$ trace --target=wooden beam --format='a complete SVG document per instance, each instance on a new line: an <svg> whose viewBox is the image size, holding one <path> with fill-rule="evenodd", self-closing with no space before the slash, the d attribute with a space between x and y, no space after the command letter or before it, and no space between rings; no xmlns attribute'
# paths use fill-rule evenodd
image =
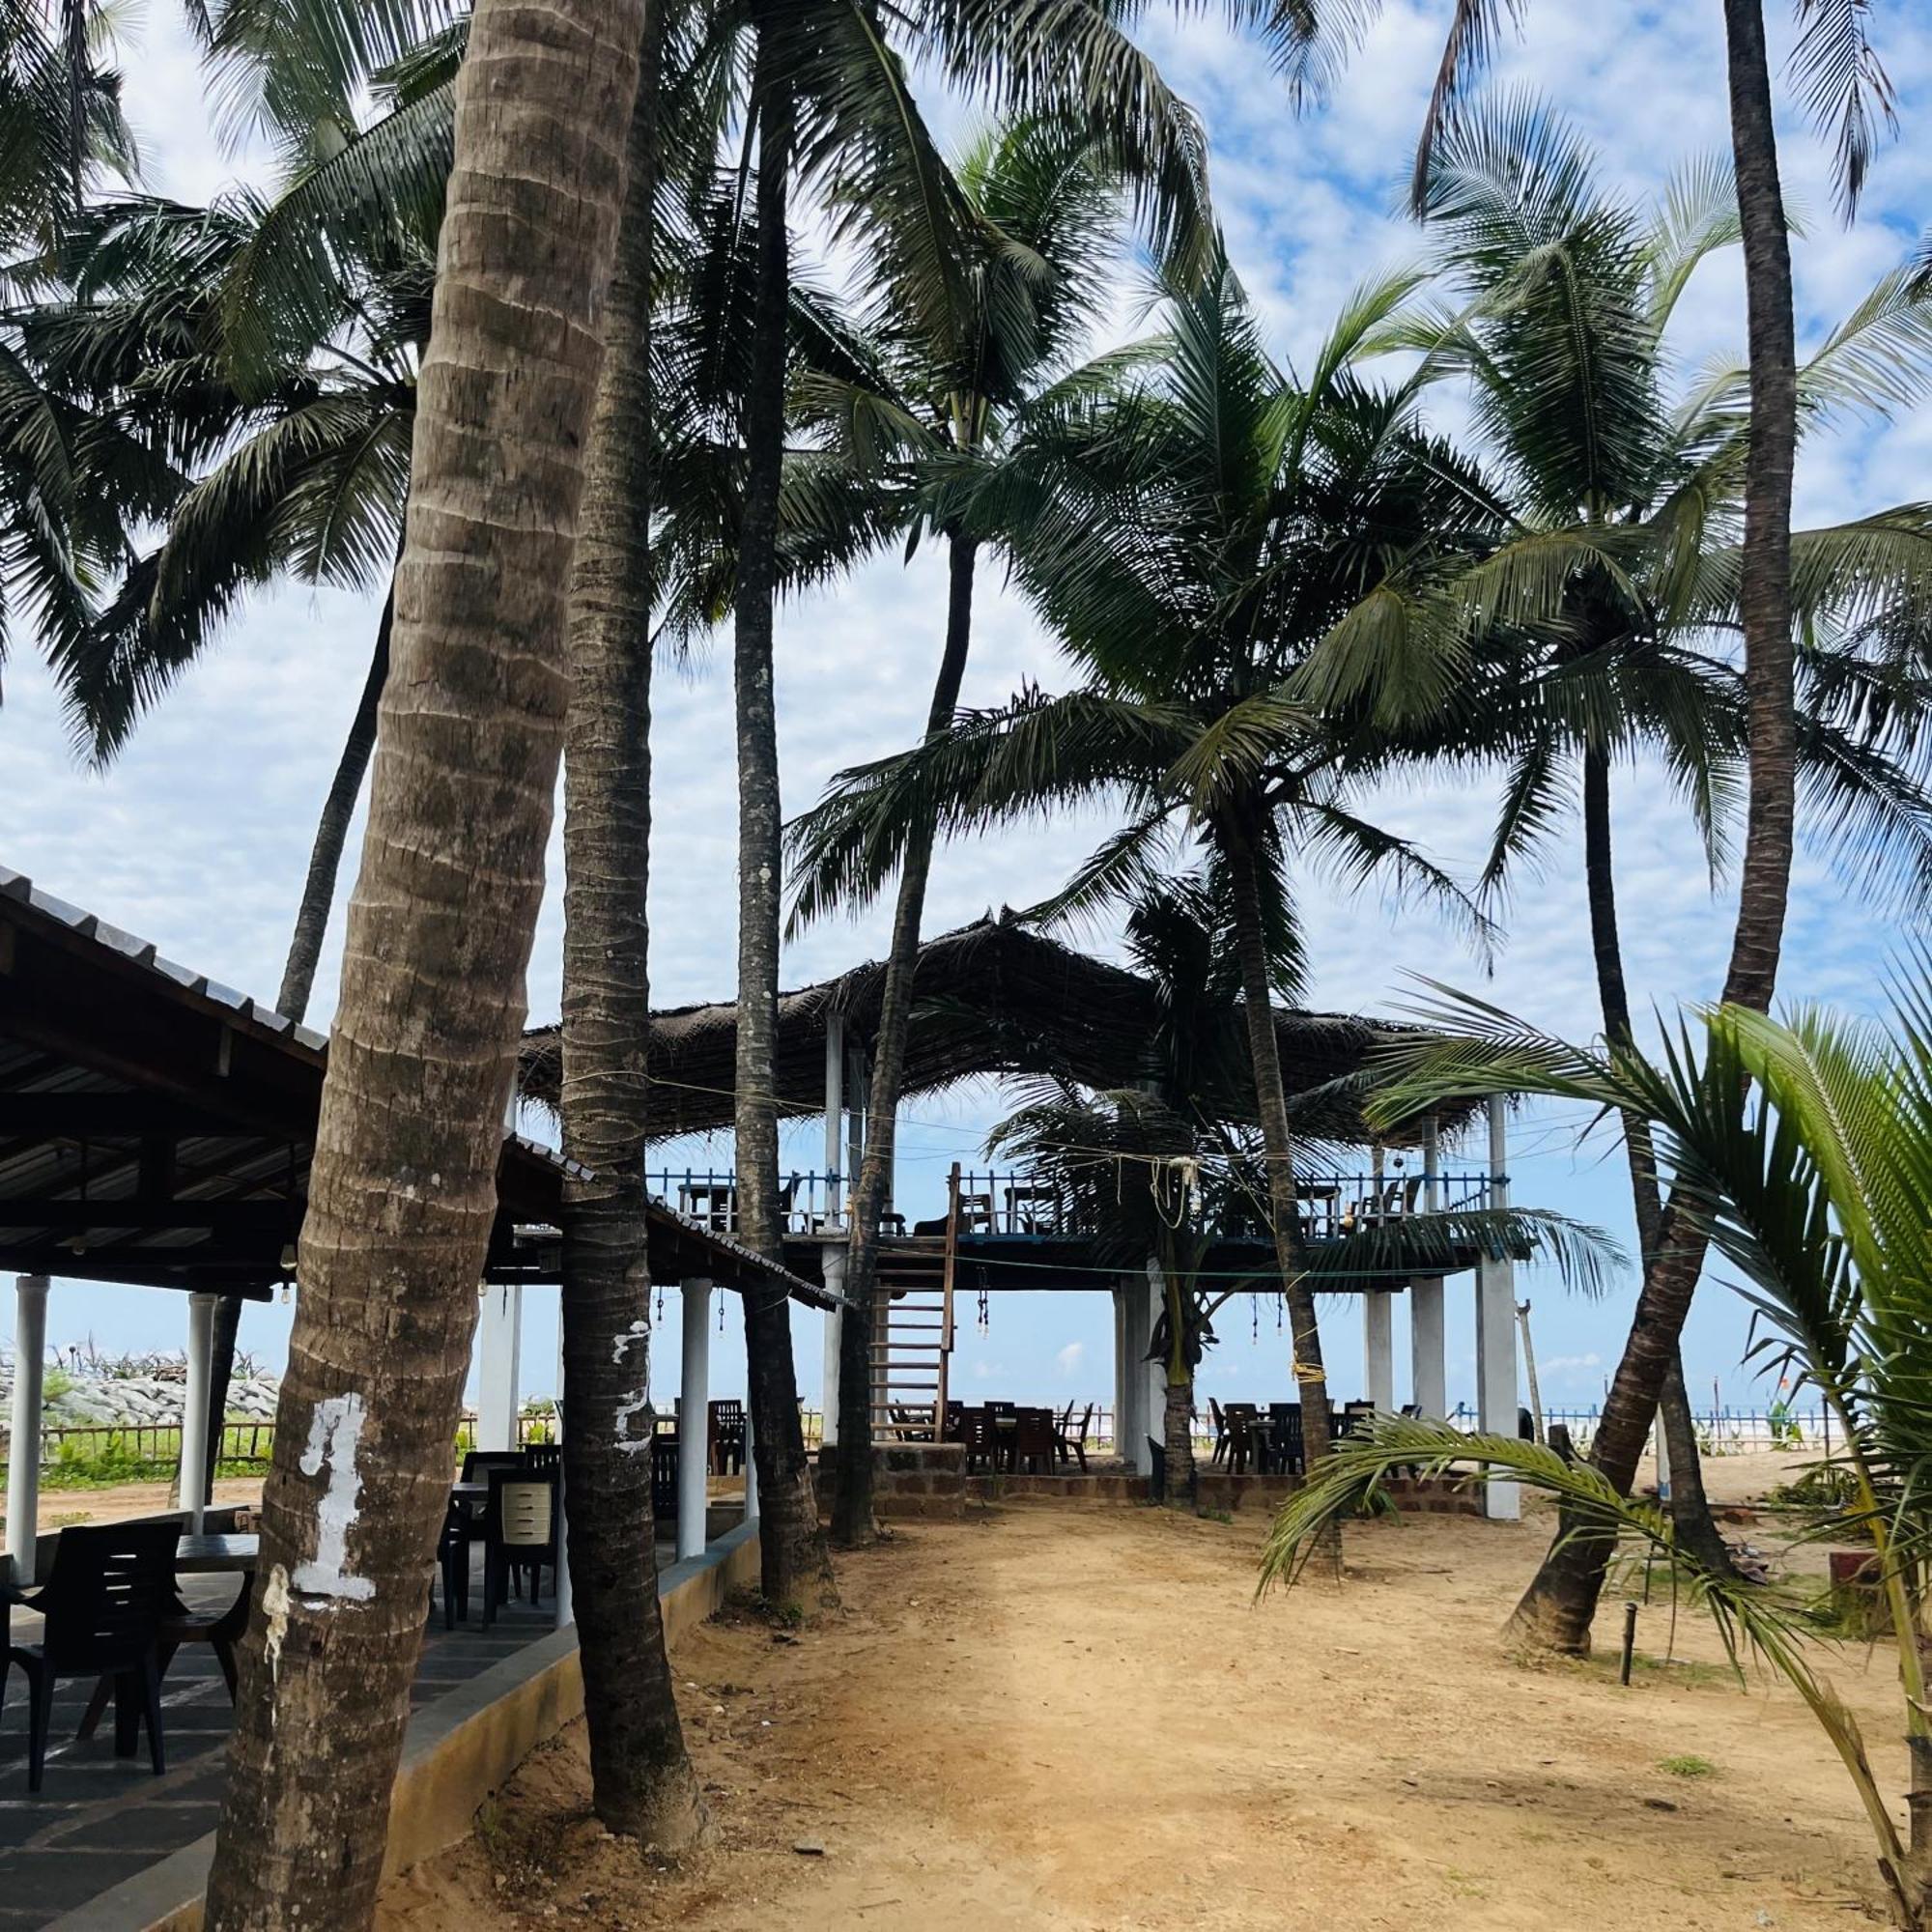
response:
<svg viewBox="0 0 1932 1932"><path fill-rule="evenodd" d="M254 1130L230 1117L167 1095L151 1093L49 1093L0 1091L0 1136L107 1139L138 1139L156 1134L177 1138L224 1136L254 1137Z"/></svg>
<svg viewBox="0 0 1932 1932"><path fill-rule="evenodd" d="M306 1204L279 1199L240 1201L188 1202L134 1196L112 1200L33 1197L0 1198L0 1228L85 1231L97 1229L204 1230L216 1233L279 1234L300 1219Z"/></svg>

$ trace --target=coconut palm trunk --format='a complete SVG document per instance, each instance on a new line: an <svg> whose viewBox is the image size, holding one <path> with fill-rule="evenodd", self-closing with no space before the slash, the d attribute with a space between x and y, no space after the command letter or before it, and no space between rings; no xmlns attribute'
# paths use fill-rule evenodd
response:
<svg viewBox="0 0 1932 1932"><path fill-rule="evenodd" d="M562 1434L572 1590L582 1662L595 1810L607 1829L673 1852L696 1834L704 1814L677 1713L659 1604L651 1486L650 1278L643 1168L649 1114L646 1060L649 1027L646 904L650 824L649 710L652 656L650 296L656 218L656 103L664 43L664 8L654 0L643 43L616 251L604 327L605 352L585 461L584 492L571 576L568 628L571 675L565 782L561 1120L564 1152L587 1171L566 1179L562 1233L562 1347L569 1424Z"/></svg>
<svg viewBox="0 0 1932 1932"><path fill-rule="evenodd" d="M752 368L746 402L747 470L734 605L734 671L739 809L739 923L734 1134L738 1236L762 1256L782 1261L783 1229L779 1198L776 1049L781 883L781 816L774 685L774 636L778 528L783 447L789 272L786 228L787 180L793 147L793 109L787 81L770 31L761 29L753 87L759 132L756 176L757 267ZM749 1401L761 1512L761 1586L768 1603L798 1605L810 1578L829 1586L830 1575L799 1411L788 1298L774 1290L744 1294Z"/></svg>
<svg viewBox="0 0 1932 1932"><path fill-rule="evenodd" d="M393 586L384 605L371 663L320 817L275 1010L298 1022L305 1017L350 826L375 742L378 709L387 672L394 602ZM217 1306L212 1338L204 1503L211 1501L221 1452L242 1305L240 1296L224 1296Z"/></svg>
<svg viewBox="0 0 1932 1932"><path fill-rule="evenodd" d="M1330 1448L1329 1403L1314 1297L1309 1286L1297 1211L1293 1153L1273 1010L1262 905L1256 833L1249 825L1227 828L1221 841L1229 876L1235 935L1242 983L1244 1010L1267 1175L1269 1220L1291 1327L1293 1376L1302 1407L1304 1454L1311 1468Z"/></svg>
<svg viewBox="0 0 1932 1932"><path fill-rule="evenodd" d="M601 345L598 319L613 241L643 16L637 0L564 0L538 14L505 0L480 0L457 88L454 144L429 347L420 373L409 517L361 870L350 907L343 980L326 1078L299 1261L301 1292L281 1395L253 1605L206 1914L211 1932L331 1932L372 1925L400 1754L491 1228L566 708L564 597Z"/></svg>
<svg viewBox="0 0 1932 1932"><path fill-rule="evenodd" d="M276 1006L277 1012L298 1021L305 1017L329 919L349 830L376 740L378 712L388 670L394 610L393 583L382 611L369 669L320 815Z"/></svg>
<svg viewBox="0 0 1932 1932"><path fill-rule="evenodd" d="M1612 1047L1631 1048L1634 1043L1615 896L1609 758L1605 749L1586 747L1581 763L1586 888L1594 960L1605 1039ZM1680 1354L1670 1365L1661 1393L1659 1421L1664 1432L1671 1484L1670 1505L1676 1537L1708 1568L1729 1568L1729 1551L1715 1525L1703 1481L1701 1457L1684 1378ZM1658 1264L1662 1251L1664 1210L1649 1124L1628 1116L1623 1126L1644 1279Z"/></svg>
<svg viewBox="0 0 1932 1932"><path fill-rule="evenodd" d="M872 1346L879 1231L893 1173L896 1111L902 1085L923 916L934 838L929 820L908 837L898 890L869 1084L864 1158L852 1197L845 1291L850 1304L840 1329L838 1439L832 1533L840 1544L857 1544L872 1534L873 1480L871 1447ZM977 542L955 531L949 547L949 598L946 639L926 722L926 743L934 742L950 728L957 709L970 645Z"/></svg>
<svg viewBox="0 0 1932 1932"><path fill-rule="evenodd" d="M1164 1373L1163 1438L1165 1476L1163 1500L1168 1507L1192 1511L1198 1505L1198 1475L1192 1436L1193 1388L1187 1350L1187 1316L1193 1290L1178 1280L1172 1268L1164 1268L1157 1258L1150 1256L1148 1267L1150 1279L1163 1298L1167 1316L1167 1350Z"/></svg>
<svg viewBox="0 0 1932 1932"><path fill-rule="evenodd" d="M1781 195L1761 0L1725 0L1724 11L1734 163L1746 262L1750 408L1740 594L1744 644L1749 787L1738 913L1723 997L1729 1003L1766 1011L1773 998L1788 896L1795 818L1796 738L1791 625L1790 516L1796 443L1796 356L1788 225ZM1666 1204L1655 1267L1649 1268L1593 1446L1592 1461L1621 1493L1628 1493L1670 1372L1703 1261L1703 1244L1682 1236ZM1585 1653L1605 1572L1601 1543L1559 1540L1514 1613L1515 1632L1533 1647Z"/></svg>

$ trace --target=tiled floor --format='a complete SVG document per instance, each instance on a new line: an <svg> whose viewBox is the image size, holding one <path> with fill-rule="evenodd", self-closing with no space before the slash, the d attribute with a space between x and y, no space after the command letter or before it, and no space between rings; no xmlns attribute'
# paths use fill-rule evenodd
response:
<svg viewBox="0 0 1932 1932"><path fill-rule="evenodd" d="M81 1680L63 1681L57 1690L49 1758L41 1794L26 1792L26 1711L20 1673L10 1672L0 1715L0 1932L39 1928L209 1833L217 1821L231 1715L228 1693L208 1646L189 1645L177 1654L165 1680L163 1720L168 1770L158 1778L150 1771L145 1733L137 1758L115 1757L111 1709L92 1740L77 1743L73 1735L93 1686ZM541 1636L553 1628L554 1605L547 1593L536 1607L512 1602L490 1631L480 1629L480 1550L470 1593L471 1624L445 1633L440 1609L433 1619L412 1694L417 1708ZM196 1608L218 1608L232 1599L239 1579L227 1577L185 1578L184 1591ZM38 1620L15 1611L13 1628L15 1642L37 1637Z"/></svg>

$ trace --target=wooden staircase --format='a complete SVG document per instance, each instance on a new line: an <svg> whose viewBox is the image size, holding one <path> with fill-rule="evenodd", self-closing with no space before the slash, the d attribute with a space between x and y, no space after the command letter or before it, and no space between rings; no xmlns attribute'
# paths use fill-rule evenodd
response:
<svg viewBox="0 0 1932 1932"><path fill-rule="evenodd" d="M954 1166L950 1190L947 1227L945 1235L882 1238L877 1259L875 1317L871 1348L871 1432L873 1441L940 1440L948 1393L950 1358L954 1343L953 1295L958 1220L958 1168Z"/></svg>

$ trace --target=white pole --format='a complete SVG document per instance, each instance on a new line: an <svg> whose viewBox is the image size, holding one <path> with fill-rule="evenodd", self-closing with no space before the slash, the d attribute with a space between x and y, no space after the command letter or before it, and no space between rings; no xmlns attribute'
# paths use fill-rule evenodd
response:
<svg viewBox="0 0 1932 1932"><path fill-rule="evenodd" d="M1518 1426L1517 1330L1513 1262L1506 1256L1480 1259L1477 1271L1477 1350L1479 1426L1484 1433L1515 1435ZM1493 1096L1488 1101L1490 1205L1500 1208L1509 1205L1506 1108L1502 1096ZM1485 1486L1485 1514L1492 1520L1516 1520L1520 1515L1519 1486L1492 1481Z"/></svg>
<svg viewBox="0 0 1932 1932"><path fill-rule="evenodd" d="M824 1446L836 1446L838 1440L838 1413L840 1390L840 1353L843 1313L838 1307L824 1312L822 1385L822 1420L821 1440ZM821 1246L821 1269L826 1288L842 1293L847 1264L847 1249L843 1243L827 1242Z"/></svg>
<svg viewBox="0 0 1932 1932"><path fill-rule="evenodd" d="M185 1380L181 1457L181 1505L187 1513L189 1533L200 1534L204 1526L204 1501L209 1486L208 1441L211 1418L213 1333L217 1298L213 1293L193 1292L189 1293Z"/></svg>
<svg viewBox="0 0 1932 1932"><path fill-rule="evenodd" d="M1393 1294L1385 1292L1373 1292L1363 1294L1364 1348L1367 1396L1379 1413L1389 1413L1395 1410L1394 1377Z"/></svg>
<svg viewBox="0 0 1932 1932"><path fill-rule="evenodd" d="M6 1522L7 1544L15 1580L22 1588L33 1584L38 1532L38 1502L41 1461L46 1307L49 1283L46 1276L25 1275L15 1278L16 1314L12 1428L9 1461Z"/></svg>
<svg viewBox="0 0 1932 1932"><path fill-rule="evenodd" d="M1112 1427L1114 1451L1117 1458L1126 1459L1128 1441L1128 1362L1129 1339L1125 1288L1118 1284L1113 1291L1113 1358Z"/></svg>
<svg viewBox="0 0 1932 1932"><path fill-rule="evenodd" d="M682 1360L678 1467L678 1512L675 1552L679 1560L701 1555L706 1548L709 1313L712 1283L707 1279L694 1279L682 1283Z"/></svg>
<svg viewBox="0 0 1932 1932"><path fill-rule="evenodd" d="M557 1630L568 1629L574 1622L574 1609L569 1564L567 1485L560 1457L554 1493L555 1516L556 1554L554 1608L554 1625ZM559 1332L554 1408L557 1441L561 1444L565 1407L565 1390L561 1332L562 1319L559 1305ZM515 1427L513 1418L511 1446L515 1446Z"/></svg>
<svg viewBox="0 0 1932 1932"><path fill-rule="evenodd" d="M1447 1414L1444 1284L1440 1277L1410 1280L1409 1291L1411 1355L1411 1401L1427 1418L1443 1419ZM1424 1124L1422 1144L1425 1210L1431 1214L1442 1211L1438 1125L1433 1117Z"/></svg>
<svg viewBox="0 0 1932 1932"><path fill-rule="evenodd" d="M486 1284L482 1289L478 1329L478 1420L476 1447L499 1451L517 1448L522 1315L522 1286L518 1284Z"/></svg>
<svg viewBox="0 0 1932 1932"><path fill-rule="evenodd" d="M1426 1417L1441 1420L1447 1412L1444 1305L1444 1284L1440 1277L1412 1279L1409 1289L1411 1357L1411 1400Z"/></svg>
<svg viewBox="0 0 1932 1932"><path fill-rule="evenodd" d="M1150 1257L1143 1292L1144 1299L1137 1352L1142 1359L1143 1408L1142 1429L1136 1443L1146 1473L1152 1475L1152 1451L1148 1445L1149 1436L1165 1442L1166 1371L1162 1361L1148 1359L1153 1330L1162 1311L1164 1293L1158 1285L1158 1264Z"/></svg>
<svg viewBox="0 0 1932 1932"><path fill-rule="evenodd" d="M826 1195L824 1206L828 1228L834 1226L841 1208L840 1170L842 1126L845 1026L842 1015L827 1015L826 1027L824 1077L824 1154L826 1174ZM846 1179L856 1183L856 1172Z"/></svg>
<svg viewBox="0 0 1932 1932"><path fill-rule="evenodd" d="M749 1523L758 1520L759 1510L751 1405L747 1399L744 1413L744 1453L745 1486L744 1520Z"/></svg>

